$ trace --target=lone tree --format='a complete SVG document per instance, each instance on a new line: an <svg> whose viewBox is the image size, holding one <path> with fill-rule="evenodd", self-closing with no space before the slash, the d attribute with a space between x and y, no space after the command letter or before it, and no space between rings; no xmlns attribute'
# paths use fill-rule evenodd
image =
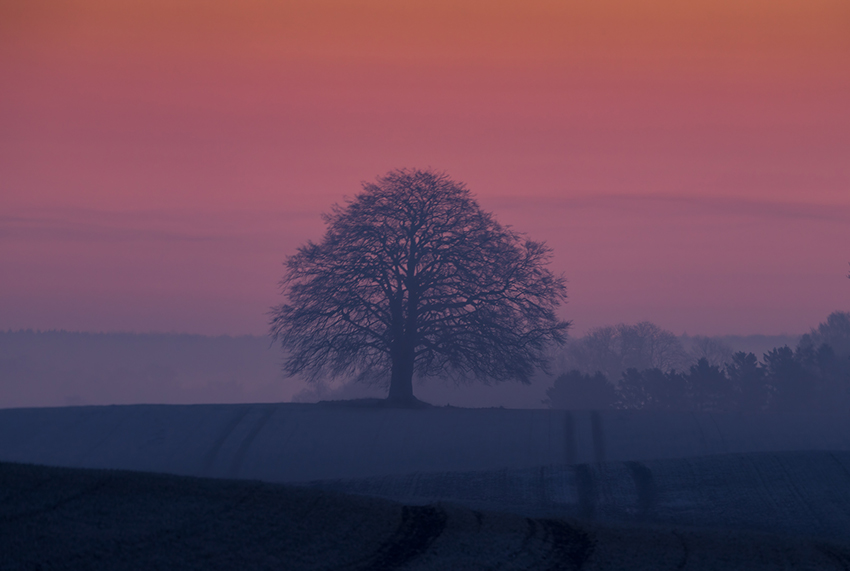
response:
<svg viewBox="0 0 850 571"><path fill-rule="evenodd" d="M566 297L565 280L546 269L552 252L544 243L532 241L496 222L491 214L481 209L466 186L438 171L393 170L373 183L363 183L363 192L323 216L328 230L320 243L309 242L286 260L281 287L286 302L271 309L271 335L286 351L284 369L289 375L303 373L313 381L320 375L357 375L359 380L389 373L389 401L401 404L414 402L413 375L432 375L460 379L473 377L486 383L511 379L528 384L535 367L546 367L545 349L550 342L564 343L569 322L558 320L555 310Z"/></svg>

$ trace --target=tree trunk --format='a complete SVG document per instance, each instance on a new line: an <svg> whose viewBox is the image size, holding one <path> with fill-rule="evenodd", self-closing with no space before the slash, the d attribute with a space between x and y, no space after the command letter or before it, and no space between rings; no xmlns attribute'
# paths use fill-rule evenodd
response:
<svg viewBox="0 0 850 571"><path fill-rule="evenodd" d="M388 400L394 404L407 405L415 403L417 400L413 394L413 370L414 360L413 355L407 355L405 351L400 351L392 355L392 363L390 384L388 396Z"/></svg>
<svg viewBox="0 0 850 571"><path fill-rule="evenodd" d="M405 284L407 290L406 313L403 308L403 298L399 299L398 309L394 314L395 336L393 349L391 353L392 367L388 399L391 403L404 406L414 405L418 402L413 393L413 386L412 382L416 357L416 338L417 324L416 319L418 299L417 289L411 280L415 270L413 262L408 261L408 278Z"/></svg>

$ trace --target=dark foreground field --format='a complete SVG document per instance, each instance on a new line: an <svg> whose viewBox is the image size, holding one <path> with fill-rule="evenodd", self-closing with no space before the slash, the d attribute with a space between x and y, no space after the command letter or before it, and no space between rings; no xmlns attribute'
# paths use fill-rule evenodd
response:
<svg viewBox="0 0 850 571"><path fill-rule="evenodd" d="M850 546L839 541L681 526L616 525L478 511L452 504L406 506L395 502L288 485L103 470L84 470L0 463L0 569L519 569L847 569L850 565Z"/></svg>

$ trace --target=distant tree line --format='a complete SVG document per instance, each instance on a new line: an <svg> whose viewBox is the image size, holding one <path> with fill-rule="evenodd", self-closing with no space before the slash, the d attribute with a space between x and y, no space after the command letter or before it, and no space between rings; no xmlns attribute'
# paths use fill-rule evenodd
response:
<svg viewBox="0 0 850 571"><path fill-rule="evenodd" d="M600 328L571 344L565 359L573 368L557 377L547 392L546 404L553 408L592 409L628 409L726 412L798 412L807 411L842 412L850 408L850 312L833 312L826 321L802 337L794 350L787 346L771 349L759 360L753 352L735 352L710 338L695 338L688 352L677 336L650 323Z"/></svg>

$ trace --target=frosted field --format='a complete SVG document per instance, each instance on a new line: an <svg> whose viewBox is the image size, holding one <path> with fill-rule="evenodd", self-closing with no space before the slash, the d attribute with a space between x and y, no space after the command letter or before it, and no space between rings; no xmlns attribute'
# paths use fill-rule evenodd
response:
<svg viewBox="0 0 850 571"><path fill-rule="evenodd" d="M74 561L90 568L232 568L238 560L250 568L449 569L505 568L640 569L782 568L845 569L850 567L850 422L845 417L693 414L442 408L407 410L333 404L155 406L151 405L0 410L0 464L0 548L0 568L75 568ZM63 467L43 468L7 462Z"/></svg>
<svg viewBox="0 0 850 571"><path fill-rule="evenodd" d="M270 482L295 482L436 472L468 472L609 461L637 461L752 452L819 450L850 450L850 417L815 415L721 415L682 413L649 413L637 411L576 412L544 410L474 409L439 407L414 410L320 404L281 404L243 405L141 405L0 410L0 460L68 467L124 469L197 476L254 479Z"/></svg>
<svg viewBox="0 0 850 571"><path fill-rule="evenodd" d="M316 488L389 499L412 505L446 502L484 511L513 513L530 517L566 519L600 523L710 528L718 530L746 530L826 539L850 543L850 451L831 452L782 452L720 455L682 459L551 466L526 469L462 473L418 474L314 483Z"/></svg>
<svg viewBox="0 0 850 571"><path fill-rule="evenodd" d="M850 564L850 548L840 543L807 537L788 537L744 531L722 531L677 527L611 525L475 511L458 505L405 506L399 503L308 488L239 480L201 479L136 472L77 470L0 463L0 569L93 569L102 570L197 569L284 569L288 570L343 569L355 571L520 569L606 571L634 570L783 569L842 570Z"/></svg>

